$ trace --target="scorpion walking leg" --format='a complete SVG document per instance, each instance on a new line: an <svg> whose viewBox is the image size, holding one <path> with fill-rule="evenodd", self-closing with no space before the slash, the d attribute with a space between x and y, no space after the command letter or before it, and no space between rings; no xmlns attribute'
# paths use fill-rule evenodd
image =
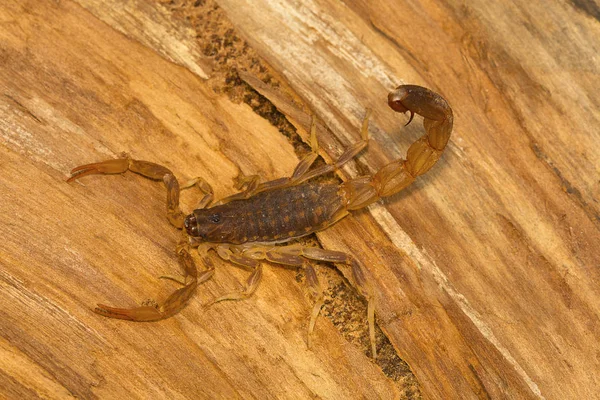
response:
<svg viewBox="0 0 600 400"><path fill-rule="evenodd" d="M201 199L196 205L194 209L201 209L205 208L211 204L214 198L214 193L212 187L202 178L196 177L181 186L181 190L187 189L196 186L203 193L203 197Z"/></svg>
<svg viewBox="0 0 600 400"><path fill-rule="evenodd" d="M346 163L352 159L365 148L368 146L368 121L371 114L371 110L367 108L361 129L361 140L351 146L340 156L336 162L332 164L328 164L310 171L307 168L302 174L298 174L294 182L297 184L327 173L335 171L342 167Z"/></svg>
<svg viewBox="0 0 600 400"><path fill-rule="evenodd" d="M320 285L315 271L313 267L310 263L305 261L303 264L306 276L306 281L312 296L314 300L314 305L311 313L309 325L308 330L307 341L307 345L309 349L311 346L311 341L312 333L314 329L316 322L321 310L324 303L323 293Z"/></svg>
<svg viewBox="0 0 600 400"><path fill-rule="evenodd" d="M369 335L373 359L377 356L376 350L374 312L373 291L364 274L364 272L355 258L345 253L337 251L329 250L313 247L302 247L301 255L309 259L337 263L342 263L351 266L352 275L361 295L365 297L367 301L367 317L369 328Z"/></svg>
<svg viewBox="0 0 600 400"><path fill-rule="evenodd" d="M369 328L369 334L373 358L376 359L376 350L374 320L374 307L372 289L367 280L362 269L356 260L351 256L343 252L327 250L313 247L304 247L297 245L291 245L289 246L283 246L273 247L263 252L265 259L272 262L287 265L304 266L307 274L307 282L317 300L311 316L311 321L309 325L309 344L311 334L323 303L321 292L314 269L304 260L307 259L337 263L343 263L351 266L353 277L359 291L367 300L367 317Z"/></svg>
<svg viewBox="0 0 600 400"><path fill-rule="evenodd" d="M324 302L322 290L315 271L312 265L305 259L301 255L302 247L298 245L291 245L287 246L278 246L267 248L257 247L248 251L253 257L259 257L273 263L291 266L302 267L305 271L307 284L314 300L314 305L311 313L307 338L307 346L311 348L311 337L319 314Z"/></svg>
<svg viewBox="0 0 600 400"><path fill-rule="evenodd" d="M311 315L309 326L308 339L309 348L311 344L311 335L315 325L316 320L324 303L322 291L316 274L313 267L303 258L298 255L302 249L299 245L283 246L245 245L237 246L232 246L220 245L215 248L219 256L234 263L254 270L248 279L245 288L241 291L230 293L220 297L208 305L209 306L221 301L228 300L238 300L247 298L255 291L259 284L262 277L262 267L259 260L264 260L279 264L291 266L303 267L306 273L306 280L315 302Z"/></svg>
<svg viewBox="0 0 600 400"><path fill-rule="evenodd" d="M265 260L273 263L304 268L306 275L306 280L315 302L311 313L308 331L307 345L311 347L311 338L317 318L324 303L322 291L315 270L306 259L312 259L321 261L345 263L352 266L353 276L361 292L368 300L368 321L373 355L375 359L376 353L374 327L374 308L372 300L372 291L365 278L362 270L356 261L350 256L344 253L296 245L282 246L244 245L236 248L241 256L249 260Z"/></svg>
<svg viewBox="0 0 600 400"><path fill-rule="evenodd" d="M255 292L259 285L262 278L262 266L260 262L254 259L246 257L239 251L237 246L218 245L215 249L217 253L222 259L230 261L235 264L252 270L251 274L248 278L245 286L242 290L229 293L219 297L207 305L207 308L218 302L229 300L240 300L248 298Z"/></svg>
<svg viewBox="0 0 600 400"><path fill-rule="evenodd" d="M235 200L246 199L256 194L264 191L286 186L290 186L296 183L298 179L306 173L318 156L318 143L316 135L316 121L314 117L311 122L310 137L311 152L302 159L297 165L291 177L286 177L260 183L260 176L256 175L245 176L241 175L236 178L236 188L242 191L222 199L216 205L224 204Z"/></svg>
<svg viewBox="0 0 600 400"><path fill-rule="evenodd" d="M310 135L310 139L311 153L305 156L297 165L291 177L287 178L280 178L275 180L259 183L259 176L255 175L249 176L242 176L238 178L238 189L245 188L242 192L227 197L219 201L217 204L224 204L234 200L245 199L264 191L286 186L292 186L308 180L317 176L325 174L336 170L352 159L366 147L368 143L368 120L372 111L368 109L364 118L361 130L361 140L353 145L344 152L334 164L328 164L314 170L308 171L318 156L319 147L316 132L316 121L313 116L311 124Z"/></svg>

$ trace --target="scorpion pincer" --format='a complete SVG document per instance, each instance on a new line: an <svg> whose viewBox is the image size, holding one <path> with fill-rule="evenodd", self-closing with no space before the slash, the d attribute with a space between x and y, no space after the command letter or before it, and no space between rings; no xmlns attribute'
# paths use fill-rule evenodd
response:
<svg viewBox="0 0 600 400"><path fill-rule="evenodd" d="M208 280L215 271L208 253L212 249L223 259L245 267L252 271L243 290L219 297L212 304L220 301L242 299L251 295L259 285L262 274L262 261L303 268L310 291L315 300L308 328L308 344L323 302L323 297L315 271L311 265L310 259L350 265L356 286L368 302L367 315L373 359L376 357L373 293L360 265L351 255L342 252L285 243L331 226L354 210L364 207L383 197L397 193L409 185L419 176L427 172L439 159L450 137L453 124L453 113L445 99L431 90L415 85L401 85L388 95L388 104L394 110L401 113L410 112L409 124L415 113L423 117L425 134L409 147L406 159L400 159L387 164L373 175L355 178L339 184L310 182L311 178L334 171L353 158L367 146L369 109L364 118L361 131L361 140L348 148L335 163L309 169L317 157L318 147L314 118L311 127L311 153L301 160L290 177L261 183L258 176L243 177L238 188L240 192L213 203L213 191L206 181L198 177L181 187L172 172L165 167L151 162L135 160L128 157L79 166L72 170L68 182L92 174L120 174L129 170L154 180L163 180L167 190L167 218L176 228L183 229L183 238L175 248L185 276L180 280L175 278L182 286L171 294L162 305L147 304L131 309L115 308L99 304L94 312L107 317L137 321L154 321L170 317L180 311L194 293L198 284ZM186 217L179 207L180 189L197 186L204 194L197 208ZM191 247L196 247L205 268L199 273L190 254Z"/></svg>

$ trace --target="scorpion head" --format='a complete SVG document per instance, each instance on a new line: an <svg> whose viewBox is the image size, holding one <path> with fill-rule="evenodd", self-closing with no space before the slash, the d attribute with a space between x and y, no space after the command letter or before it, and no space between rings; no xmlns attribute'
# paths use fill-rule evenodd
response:
<svg viewBox="0 0 600 400"><path fill-rule="evenodd" d="M222 217L220 213L213 212L203 209L199 209L188 215L184 221L184 226L189 236L205 240L211 241L212 239L216 239L220 225Z"/></svg>

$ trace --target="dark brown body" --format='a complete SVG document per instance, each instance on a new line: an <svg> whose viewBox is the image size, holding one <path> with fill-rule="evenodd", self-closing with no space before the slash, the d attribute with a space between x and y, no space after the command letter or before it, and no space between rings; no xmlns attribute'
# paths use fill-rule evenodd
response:
<svg viewBox="0 0 600 400"><path fill-rule="evenodd" d="M199 238L204 242L240 244L248 242L284 242L325 228L345 216L343 196L339 191L339 184L315 183L305 183L295 186L290 186L261 192L247 199L233 201L206 209L197 209L185 219L185 227L190 235Z"/></svg>

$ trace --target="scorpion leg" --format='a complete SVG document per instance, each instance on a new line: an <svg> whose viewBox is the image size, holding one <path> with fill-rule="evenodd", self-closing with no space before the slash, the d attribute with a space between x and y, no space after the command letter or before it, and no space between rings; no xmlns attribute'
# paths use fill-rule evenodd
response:
<svg viewBox="0 0 600 400"><path fill-rule="evenodd" d="M231 246L235 253L228 249L228 253L221 250L221 257L242 265L253 266L252 262L257 263L257 260L265 260L273 263L290 266L301 267L305 270L306 276L306 280L315 303L312 310L308 329L307 346L311 347L311 338L317 318L324 303L322 291L316 274L314 269L306 259L301 256L302 247L298 245L282 246L243 245L241 246ZM240 293L234 293L223 296L215 301L234 299L246 298L255 290L257 283L250 284L256 280L251 276L248 280L248 284L247 289ZM237 253L239 257L236 261L233 257Z"/></svg>
<svg viewBox="0 0 600 400"><path fill-rule="evenodd" d="M314 305L311 312L307 338L307 346L311 348L311 337L318 317L324 303L323 293L315 271L312 265L307 260L302 257L302 247L296 244L287 246L276 246L268 248L263 248L259 246L247 250L245 254L254 257L261 258L273 263L284 265L300 267L304 269L306 276L306 282L309 288L311 295L314 300Z"/></svg>
<svg viewBox="0 0 600 400"><path fill-rule="evenodd" d="M254 259L247 257L240 253L237 246L218 245L215 249L217 253L222 259L230 261L235 264L252 270L251 274L247 279L245 287L240 291L231 292L219 297L205 307L209 307L218 302L229 300L240 300L248 298L255 292L259 285L262 278L262 266L260 262Z"/></svg>
<svg viewBox="0 0 600 400"><path fill-rule="evenodd" d="M340 168L346 163L352 159L365 148L367 147L369 138L368 131L368 123L371 113L371 109L367 109L362 123L361 132L361 140L355 143L351 146L338 158L336 162L332 164L328 164L310 171L307 168L302 174L297 176L294 183L300 183L321 175L338 170Z"/></svg>
<svg viewBox="0 0 600 400"><path fill-rule="evenodd" d="M235 183L234 188L242 192L248 192L252 193L256 188L259 185L261 177L258 175L244 175L241 171L235 179Z"/></svg>
<svg viewBox="0 0 600 400"><path fill-rule="evenodd" d="M264 191L287 186L293 186L318 176L337 170L363 150L368 145L368 120L372 110L367 109L366 114L363 120L361 131L361 140L354 144L343 153L334 164L328 164L310 171L309 170L317 158L319 147L316 132L316 119L313 117L311 122L310 139L311 152L300 161L293 172L291 177L278 179L261 183L258 183L258 176L241 177L241 184L246 186L244 191L222 199L216 204L224 204L234 200L245 199Z"/></svg>
<svg viewBox="0 0 600 400"><path fill-rule="evenodd" d="M369 334L373 358L376 358L375 326L374 321L374 307L372 289L367 280L362 269L356 260L351 256L343 252L328 250L312 247L304 247L296 245L274 247L265 253L265 259L271 262L288 265L305 265L305 269L307 264L302 258L335 263L343 263L351 267L354 280L360 292L367 300L367 317L369 328ZM311 315L311 321L309 327L309 338L322 305L322 297L316 275L312 268L306 269L307 273L307 281L317 298L317 303Z"/></svg>
<svg viewBox="0 0 600 400"><path fill-rule="evenodd" d="M309 325L308 330L307 341L307 345L309 349L311 346L311 341L312 333L314 329L316 322L321 310L324 303L324 299L322 290L320 285L318 279L317 275L312 265L308 262L304 262L303 267L305 271L306 277L306 281L312 296L315 302L311 313Z"/></svg>
<svg viewBox="0 0 600 400"><path fill-rule="evenodd" d="M220 245L216 247L217 254L224 259L253 270L247 281L246 286L242 291L234 292L225 295L218 298L208 305L207 307L224 300L238 300L248 298L255 291L259 284L262 277L262 267L259 260L264 260L278 264L300 267L304 268L306 275L306 280L310 290L311 294L315 301L311 315L308 332L308 347L311 347L311 336L317 318L324 303L322 291L316 274L314 268L304 258L299 256L302 249L299 245L283 246L267 246L251 244L250 245L232 246Z"/></svg>
<svg viewBox="0 0 600 400"><path fill-rule="evenodd" d="M311 152L307 155L297 164L291 177L281 178L261 183L259 175L254 175L246 176L242 175L236 178L236 188L243 191L221 199L217 204L224 204L235 200L246 199L256 194L264 191L287 186L291 186L305 180L304 176L317 158L319 146L316 134L316 119L313 117L311 121L310 136L310 142Z"/></svg>
<svg viewBox="0 0 600 400"><path fill-rule="evenodd" d="M311 312L307 338L307 346L311 348L311 339L314 328L324 302L322 290L315 271L312 265L305 259L300 256L302 247L298 245L290 245L286 246L278 246L267 248L252 255L261 257L270 262L283 265L302 267L306 275L306 282L309 288L311 295L315 301Z"/></svg>
<svg viewBox="0 0 600 400"><path fill-rule="evenodd" d="M181 186L181 190L187 189L196 186L204 194L200 201L196 204L195 209L202 209L207 207L213 201L214 197L214 192L212 188L209 183L202 178L196 177Z"/></svg>
<svg viewBox="0 0 600 400"><path fill-rule="evenodd" d="M246 286L242 291L230 293L220 297L207 306L210 306L220 301L245 299L255 291L262 277L262 271L259 260L265 260L277 264L300 267L304 268L306 275L306 280L315 303L312 310L309 323L307 345L311 347L311 336L321 309L324 303L322 291L315 270L306 259L346 264L351 266L354 279L361 293L368 301L367 314L373 358L376 358L375 334L374 325L374 308L372 290L367 281L361 268L355 259L345 253L309 247L303 247L297 244L285 246L270 246L247 244L248 245L234 246L220 245L215 248L221 258L231 261L235 264L250 268L253 272L247 281Z"/></svg>
<svg viewBox="0 0 600 400"><path fill-rule="evenodd" d="M364 274L364 272L355 258L345 253L337 251L329 250L313 247L302 247L302 256L314 260L345 264L351 267L353 278L359 290L360 294L366 298L367 302L367 318L369 329L369 335L373 359L376 359L377 354L376 349L375 333L374 312L373 291Z"/></svg>
<svg viewBox="0 0 600 400"><path fill-rule="evenodd" d="M234 200L246 199L250 197L255 194L257 189L260 185L260 175L254 175L246 176L240 173L235 179L235 183L234 187L239 190L241 190L241 192L228 196L218 201L216 205L224 204Z"/></svg>

